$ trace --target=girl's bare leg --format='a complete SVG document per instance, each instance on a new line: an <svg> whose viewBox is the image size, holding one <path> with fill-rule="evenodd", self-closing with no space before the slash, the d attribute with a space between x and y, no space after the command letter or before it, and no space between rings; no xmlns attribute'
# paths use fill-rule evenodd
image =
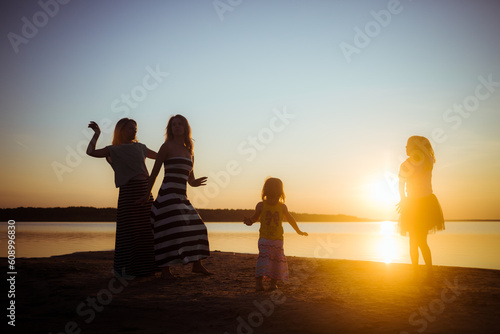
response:
<svg viewBox="0 0 500 334"><path fill-rule="evenodd" d="M270 290L274 290L278 289L277 282L277 280L275 279L271 279L270 286Z"/></svg>
<svg viewBox="0 0 500 334"><path fill-rule="evenodd" d="M414 274L414 278L417 279L418 277L418 271L419 253L418 249L419 249L418 245L417 238L413 233L410 233L409 240L410 256Z"/></svg>
<svg viewBox="0 0 500 334"><path fill-rule="evenodd" d="M427 232L419 237L419 247L421 251L426 267L427 271L427 280L432 280L433 276L432 256L431 253L429 245L428 247L427 236Z"/></svg>

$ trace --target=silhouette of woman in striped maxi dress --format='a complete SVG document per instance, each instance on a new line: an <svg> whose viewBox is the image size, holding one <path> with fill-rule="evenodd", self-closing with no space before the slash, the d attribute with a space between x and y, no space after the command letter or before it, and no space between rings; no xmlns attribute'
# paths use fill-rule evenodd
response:
<svg viewBox="0 0 500 334"><path fill-rule="evenodd" d="M149 192L153 186L162 164L165 169L165 176L157 197L151 209L151 221L153 225L155 248L155 257L156 265L162 268L162 279L175 279L170 270L170 266L179 263L185 264L193 263L192 272L208 275L212 274L201 264L201 259L208 257L210 253L206 226L197 212L191 204L186 195L187 184L194 187L204 186L208 177L195 178L193 171L193 145L191 137L191 130L187 119L181 115L176 115L171 117L167 125L166 140L159 150L157 158L149 179Z"/></svg>

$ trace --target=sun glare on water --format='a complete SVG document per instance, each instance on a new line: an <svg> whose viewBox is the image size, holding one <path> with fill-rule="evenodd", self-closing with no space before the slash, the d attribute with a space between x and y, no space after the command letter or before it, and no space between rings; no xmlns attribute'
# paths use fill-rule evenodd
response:
<svg viewBox="0 0 500 334"><path fill-rule="evenodd" d="M381 213L379 214L387 216L396 215L396 205L399 201L399 191L398 187L399 179L395 176L387 172L383 175L378 175L371 179L371 182L365 183L366 195L369 203ZM393 221L381 221L379 224L380 228L377 233L376 242L373 250L376 255L377 260L387 263L392 263L395 259L399 258L398 253L398 242L396 232L397 224Z"/></svg>
<svg viewBox="0 0 500 334"><path fill-rule="evenodd" d="M381 238L380 238L378 246L378 250L379 254L385 263L392 263L396 256L397 247L395 242L394 237L396 231L396 227L395 222L388 221L380 222L380 234Z"/></svg>

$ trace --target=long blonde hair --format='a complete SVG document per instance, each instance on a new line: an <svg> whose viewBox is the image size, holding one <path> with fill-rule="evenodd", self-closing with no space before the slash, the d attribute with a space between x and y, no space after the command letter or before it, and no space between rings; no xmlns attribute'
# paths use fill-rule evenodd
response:
<svg viewBox="0 0 500 334"><path fill-rule="evenodd" d="M407 142L407 149L409 157L414 160L413 162L419 163L424 160L428 160L431 164L431 168L436 161L434 151L430 142L426 137L418 136L411 136Z"/></svg>
<svg viewBox="0 0 500 334"><path fill-rule="evenodd" d="M182 122L184 129L184 145L191 155L193 155L193 140L191 136L191 128L187 119L183 116L179 114L178 114L171 117L170 118L167 125L166 129L165 142L171 139L173 139L174 135L173 137L172 123L174 119L178 119Z"/></svg>
<svg viewBox="0 0 500 334"><path fill-rule="evenodd" d="M285 201L285 196L283 183L280 179L271 177L268 177L265 182L262 190L261 197L263 201L269 200L273 200L277 199L279 202L284 203Z"/></svg>
<svg viewBox="0 0 500 334"><path fill-rule="evenodd" d="M127 142L128 141L123 135L123 128L128 124L126 123L133 122L137 127L137 123L135 120L127 118L121 118L117 123L115 127L113 136L112 145L119 145ZM137 138L133 138L132 142L138 142Z"/></svg>

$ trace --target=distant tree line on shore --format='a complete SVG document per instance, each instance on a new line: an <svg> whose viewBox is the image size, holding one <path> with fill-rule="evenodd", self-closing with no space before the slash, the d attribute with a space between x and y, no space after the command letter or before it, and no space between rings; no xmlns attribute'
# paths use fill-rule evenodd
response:
<svg viewBox="0 0 500 334"><path fill-rule="evenodd" d="M112 222L116 221L116 208L75 207L67 207L63 208L59 207L49 208L22 207L10 208L0 209L0 217L1 221L15 220L17 222L108 222ZM197 209L200 215L205 222L238 222L243 220L243 217L252 215L255 210L247 209ZM344 215L330 215L316 214L296 213L291 212L298 222L364 222L373 220Z"/></svg>

